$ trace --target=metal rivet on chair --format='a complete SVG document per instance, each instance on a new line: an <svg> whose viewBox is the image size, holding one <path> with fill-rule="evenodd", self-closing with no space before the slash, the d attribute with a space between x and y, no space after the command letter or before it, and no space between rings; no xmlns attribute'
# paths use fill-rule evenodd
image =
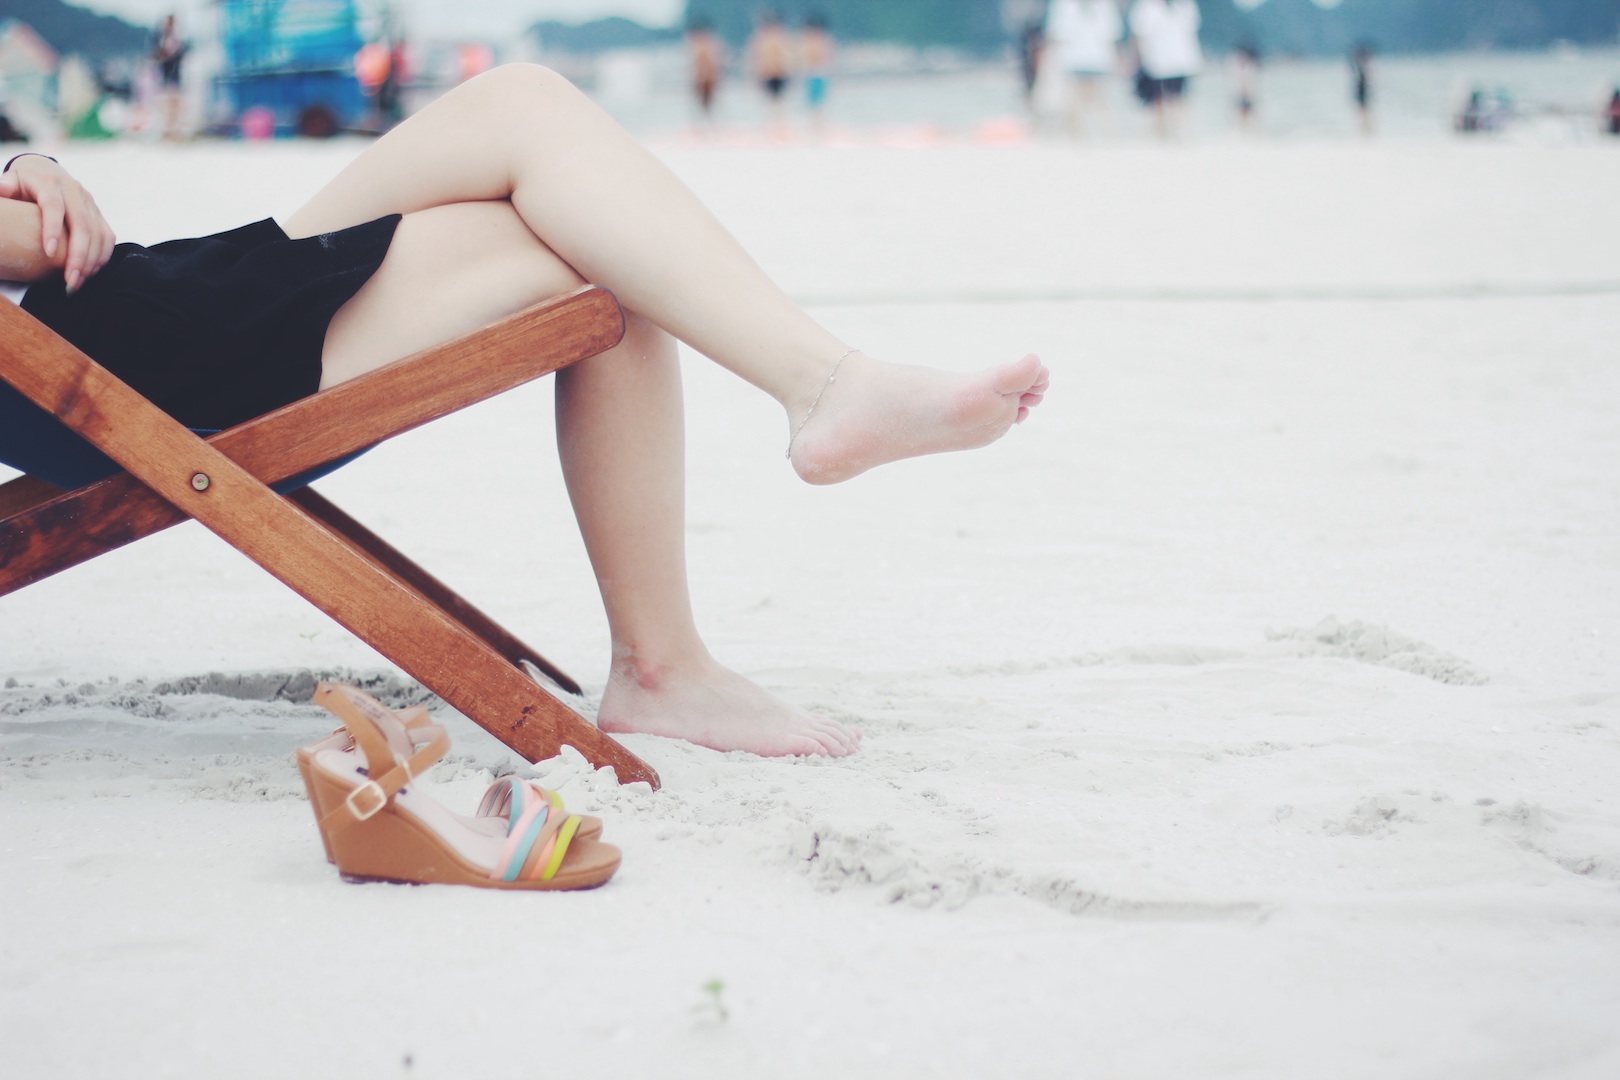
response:
<svg viewBox="0 0 1620 1080"><path fill-rule="evenodd" d="M196 472L191 479L191 485L196 491L201 492L205 491L209 488L211 481L208 475L202 472Z"/></svg>

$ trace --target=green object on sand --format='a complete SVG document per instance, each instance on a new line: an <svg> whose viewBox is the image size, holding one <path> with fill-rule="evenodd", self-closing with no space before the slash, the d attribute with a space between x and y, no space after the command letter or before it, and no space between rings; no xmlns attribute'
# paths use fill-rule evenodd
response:
<svg viewBox="0 0 1620 1080"><path fill-rule="evenodd" d="M116 133L105 126L100 119L101 108L107 99L103 96L88 110L69 126L67 134L70 139L83 139L106 140L114 138Z"/></svg>

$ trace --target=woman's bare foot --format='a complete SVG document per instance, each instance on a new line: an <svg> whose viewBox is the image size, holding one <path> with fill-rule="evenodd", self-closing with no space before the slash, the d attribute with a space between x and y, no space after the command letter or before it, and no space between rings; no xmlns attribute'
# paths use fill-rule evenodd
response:
<svg viewBox="0 0 1620 1080"><path fill-rule="evenodd" d="M830 719L815 716L779 699L746 678L709 660L682 670L637 671L632 663L616 664L602 697L597 719L601 729L612 734L643 733L681 739L720 751L741 750L765 756L813 755L838 757L854 753L862 739L860 731Z"/></svg>
<svg viewBox="0 0 1620 1080"><path fill-rule="evenodd" d="M1000 438L1043 400L1050 374L1035 354L1000 367L965 375L926 368L885 363L856 352L845 359L791 444L790 459L800 477L811 484L831 484L846 480L878 465L909 457L982 447Z"/></svg>

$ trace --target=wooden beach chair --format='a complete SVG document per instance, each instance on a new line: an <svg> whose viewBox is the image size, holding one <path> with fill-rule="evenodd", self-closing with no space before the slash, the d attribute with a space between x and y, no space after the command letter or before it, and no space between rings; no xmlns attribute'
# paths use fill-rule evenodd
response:
<svg viewBox="0 0 1620 1080"><path fill-rule="evenodd" d="M518 665L528 660L569 692L579 692L575 681L408 558L303 483L370 446L605 350L622 339L625 321L612 295L588 286L220 433L204 435L190 431L14 304L0 303L0 378L18 393L0 397L0 426L32 424L68 439L53 418L126 470L68 492L27 474L0 486L0 597L193 517L531 762L554 755L567 742L598 766L612 765L621 781L660 783L654 770L535 683Z"/></svg>

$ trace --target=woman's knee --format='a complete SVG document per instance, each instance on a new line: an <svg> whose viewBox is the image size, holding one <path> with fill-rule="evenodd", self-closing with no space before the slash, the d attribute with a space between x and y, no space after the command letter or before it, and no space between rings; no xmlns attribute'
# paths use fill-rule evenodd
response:
<svg viewBox="0 0 1620 1080"><path fill-rule="evenodd" d="M488 94L502 105L522 104L540 100L555 102L559 99L583 98L583 94L565 77L554 70L539 64L527 63L510 63L493 68L465 85Z"/></svg>
<svg viewBox="0 0 1620 1080"><path fill-rule="evenodd" d="M625 333L621 343L625 351L642 363L653 364L674 364L678 362L678 357L675 338L649 319L633 311L625 310Z"/></svg>
<svg viewBox="0 0 1620 1080"><path fill-rule="evenodd" d="M679 382L679 361L676 340L650 320L630 310L624 310L625 332L618 345L606 352L569 366L559 373L560 382L569 385L571 393L583 392L585 385L607 394L639 394L661 385Z"/></svg>

